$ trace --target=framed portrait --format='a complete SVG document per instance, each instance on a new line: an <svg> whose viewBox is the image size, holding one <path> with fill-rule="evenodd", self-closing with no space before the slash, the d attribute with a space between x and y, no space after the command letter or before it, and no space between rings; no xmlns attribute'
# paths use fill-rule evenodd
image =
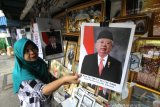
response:
<svg viewBox="0 0 160 107"><path fill-rule="evenodd" d="M134 80L132 81L136 82L141 85L152 89L156 91L159 91L160 89L159 90L160 82L160 75L159 77L160 71L160 42L158 38L140 38L136 40L134 46L134 51L136 52L140 52L142 55L141 61L140 65L141 69L139 72L135 73L134 74Z"/></svg>
<svg viewBox="0 0 160 107"><path fill-rule="evenodd" d="M79 105L81 105L78 107L94 107L95 101L95 99L91 97L86 94L84 94L81 101Z"/></svg>
<svg viewBox="0 0 160 107"><path fill-rule="evenodd" d="M64 56L63 42L62 39L61 30L53 30L55 31L45 32L47 31L41 32L41 38L40 36L42 48L43 54L44 59L49 60L62 57Z"/></svg>
<svg viewBox="0 0 160 107"><path fill-rule="evenodd" d="M60 78L61 72L63 72L63 66L59 61L55 60L51 60L50 67L50 72L54 77L59 78Z"/></svg>
<svg viewBox="0 0 160 107"><path fill-rule="evenodd" d="M76 56L77 42L68 41L67 49L65 59L65 66L71 71L72 71L74 62L76 57Z"/></svg>
<svg viewBox="0 0 160 107"><path fill-rule="evenodd" d="M125 83L125 78L128 70L127 69L133 39L135 30L135 26L134 24L122 23L112 23L108 26L110 27L89 26L83 25L85 26L81 26L81 41L80 52L79 67L79 71L82 75L80 79L83 82L85 82L103 87L117 92L121 92L122 91L123 83ZM104 33L105 34L107 34L108 32L109 38L108 36L106 37L108 41L109 40L114 41L114 46L111 50L110 53L104 56L108 56L105 63L104 67L101 72L101 74L99 73L99 69L100 59L98 63L98 60L101 52L97 51L102 49L98 49L98 47L97 40L102 40L101 37L104 38ZM113 67L113 63L110 59L109 57L112 57L118 61L115 62L118 62L116 66L117 67ZM114 75L109 74L115 72ZM118 70L113 70L115 68ZM98 42L98 43L102 43L100 42Z"/></svg>
<svg viewBox="0 0 160 107"><path fill-rule="evenodd" d="M159 10L160 2L157 0L152 0L152 2L148 2L148 0L122 0L122 4L124 4L124 6L122 6L123 14L125 16L133 15L133 14L135 15L136 13L136 15L140 13L140 14L143 13L147 13L152 12L154 14L153 17L154 15L153 20L153 27L152 25L153 29L152 27L153 31L153 32L154 33L149 36L159 37L160 35L160 31L159 33L160 27L160 8Z"/></svg>
<svg viewBox="0 0 160 107"><path fill-rule="evenodd" d="M69 71L66 67L65 68L63 64L56 59L52 59L54 60L51 60L49 65L50 71L53 76L57 78L61 78L61 77L69 74Z"/></svg>
<svg viewBox="0 0 160 107"><path fill-rule="evenodd" d="M98 23L102 21L103 21L104 15L104 2L103 0L100 0L96 1L90 1L85 3L79 4L75 6L68 9L67 10L68 21L67 24L67 33L73 33L80 32L80 27L82 23L87 23L91 22Z"/></svg>
<svg viewBox="0 0 160 107"><path fill-rule="evenodd" d="M152 32L153 27L152 29L151 26L152 22L151 24L151 17L152 19L151 14L152 13L148 14L143 14L137 15L127 16L115 18L112 18L112 23L124 23L122 22L129 23L134 23L136 25L135 34L136 35L143 35L148 32L149 35L153 35L151 34Z"/></svg>

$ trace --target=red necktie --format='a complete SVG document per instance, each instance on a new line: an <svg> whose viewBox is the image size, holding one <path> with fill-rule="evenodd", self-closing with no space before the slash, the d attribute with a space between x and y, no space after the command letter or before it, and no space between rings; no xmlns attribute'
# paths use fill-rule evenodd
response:
<svg viewBox="0 0 160 107"><path fill-rule="evenodd" d="M99 76L101 76L102 71L104 67L103 64L104 59L102 58L100 59L99 70Z"/></svg>

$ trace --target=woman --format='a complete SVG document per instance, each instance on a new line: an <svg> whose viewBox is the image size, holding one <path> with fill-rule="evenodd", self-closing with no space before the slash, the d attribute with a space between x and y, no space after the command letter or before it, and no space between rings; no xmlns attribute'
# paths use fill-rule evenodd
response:
<svg viewBox="0 0 160 107"><path fill-rule="evenodd" d="M51 81L51 76L48 71L47 66L47 64L39 57L38 56L38 48L31 40L24 38L23 38L19 40L14 44L15 66L14 64L13 77L13 85L14 93L18 93L18 96L20 101L21 107L51 107L51 101L52 93L62 85L68 83L78 83L79 81L78 82L79 75L75 74L76 75L68 75L61 78L57 80L53 81Z"/></svg>

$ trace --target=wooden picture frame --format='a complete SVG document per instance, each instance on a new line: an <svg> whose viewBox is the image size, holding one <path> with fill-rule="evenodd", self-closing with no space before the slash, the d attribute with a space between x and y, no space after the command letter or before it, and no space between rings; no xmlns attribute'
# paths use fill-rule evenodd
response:
<svg viewBox="0 0 160 107"><path fill-rule="evenodd" d="M141 64L141 70L138 72L131 73L132 75L130 80L137 83L139 85L145 89L146 89L155 93L159 93L160 89L160 60L160 42L159 38L153 38L149 37L151 38L141 38L137 39L133 45L133 48L134 52L140 52L142 55Z"/></svg>
<svg viewBox="0 0 160 107"><path fill-rule="evenodd" d="M148 33L148 35L151 35L153 27L152 29L150 23L151 25L151 15L149 14L141 14L139 15L125 16L124 17L112 18L112 21L110 22L115 23L124 23L124 22L128 23L132 23L136 24L135 35L137 35L141 36L145 34L146 33Z"/></svg>
<svg viewBox="0 0 160 107"><path fill-rule="evenodd" d="M65 59L65 67L66 67L71 71L72 71L74 62L76 57L76 56L77 42L68 41L67 49Z"/></svg>
<svg viewBox="0 0 160 107"><path fill-rule="evenodd" d="M67 10L67 33L76 33L80 32L80 25L83 23L92 22L97 23L101 23L99 22L104 21L104 1L102 0L93 0L91 1L77 5L68 9Z"/></svg>

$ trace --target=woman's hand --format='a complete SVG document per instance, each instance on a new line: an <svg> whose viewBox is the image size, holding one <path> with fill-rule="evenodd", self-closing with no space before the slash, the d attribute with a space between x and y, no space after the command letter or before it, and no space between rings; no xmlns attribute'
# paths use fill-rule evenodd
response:
<svg viewBox="0 0 160 107"><path fill-rule="evenodd" d="M42 90L42 92L46 95L50 95L62 85L67 84L75 83L79 83L81 81L78 80L81 75L77 74L73 74L75 73L64 76L61 78L54 81L53 81L45 86Z"/></svg>
<svg viewBox="0 0 160 107"><path fill-rule="evenodd" d="M60 79L63 79L64 83L64 84L69 83L79 83L81 81L78 80L81 75L80 74L76 74L72 73L74 74L70 74L63 77Z"/></svg>

